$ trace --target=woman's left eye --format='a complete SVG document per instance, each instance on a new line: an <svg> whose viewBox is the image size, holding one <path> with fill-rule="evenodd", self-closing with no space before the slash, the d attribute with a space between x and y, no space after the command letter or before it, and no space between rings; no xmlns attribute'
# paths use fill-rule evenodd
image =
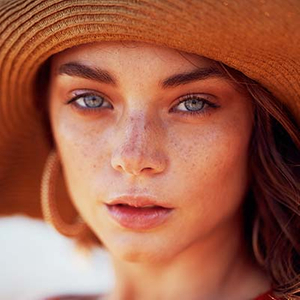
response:
<svg viewBox="0 0 300 300"><path fill-rule="evenodd" d="M214 103L210 101L209 101L202 96L198 95L188 95L180 98L184 100L180 100L179 104L178 104L171 109L172 113L173 112L190 115L197 114L201 114L206 113L208 109L213 108L215 108L220 107Z"/></svg>

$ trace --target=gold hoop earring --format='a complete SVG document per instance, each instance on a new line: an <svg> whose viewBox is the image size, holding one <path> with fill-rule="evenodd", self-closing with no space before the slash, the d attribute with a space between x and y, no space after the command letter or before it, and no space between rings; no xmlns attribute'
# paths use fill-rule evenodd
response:
<svg viewBox="0 0 300 300"><path fill-rule="evenodd" d="M79 215L75 223L71 224L65 222L61 217L58 210L57 205L55 201L55 193L56 179L59 173L60 169L60 162L57 154L53 149L48 156L45 165L42 177L41 188L41 203L43 216L45 221L55 228L57 231L66 236L71 237L82 235L88 228Z"/></svg>

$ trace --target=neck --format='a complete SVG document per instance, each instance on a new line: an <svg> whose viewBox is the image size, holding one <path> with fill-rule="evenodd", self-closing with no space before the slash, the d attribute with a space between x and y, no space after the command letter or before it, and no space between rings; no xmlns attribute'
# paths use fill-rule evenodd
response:
<svg viewBox="0 0 300 300"><path fill-rule="evenodd" d="M180 253L165 261L147 262L128 262L112 256L116 278L116 285L114 291L108 298L110 300L136 300L140 299L147 300L154 299L175 300L184 299L229 300L252 299L269 289L269 285L265 276L253 262L249 255L247 254L242 229L240 225L234 224L226 224L230 226L225 230L224 224L215 232L191 245Z"/></svg>

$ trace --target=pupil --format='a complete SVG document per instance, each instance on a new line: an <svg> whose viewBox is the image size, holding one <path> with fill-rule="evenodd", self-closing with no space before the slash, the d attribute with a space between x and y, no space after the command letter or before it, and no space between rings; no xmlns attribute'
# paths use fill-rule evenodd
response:
<svg viewBox="0 0 300 300"><path fill-rule="evenodd" d="M192 111L201 110L203 108L204 104L204 102L200 100L194 99L190 99L185 102L185 107L189 110L194 110Z"/></svg>
<svg viewBox="0 0 300 300"><path fill-rule="evenodd" d="M100 97L94 96L86 96L84 99L85 104L89 107L97 107L101 105L103 101Z"/></svg>

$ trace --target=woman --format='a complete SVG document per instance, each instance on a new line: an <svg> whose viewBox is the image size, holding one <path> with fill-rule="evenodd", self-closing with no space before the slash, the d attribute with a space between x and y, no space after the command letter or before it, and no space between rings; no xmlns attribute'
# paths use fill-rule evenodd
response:
<svg viewBox="0 0 300 300"><path fill-rule="evenodd" d="M51 1L4 1L2 5L1 88L1 157L5 158L1 164L2 210L6 215L21 211L38 217L38 191L40 183L43 217L62 233L75 238L82 245L101 244L111 254L116 274L116 285L109 295L89 297L96 299L300 299L299 190L299 132L300 88L297 68L299 64L299 3L292 1L203 2L197 1ZM59 174L60 165L64 172Z"/></svg>

